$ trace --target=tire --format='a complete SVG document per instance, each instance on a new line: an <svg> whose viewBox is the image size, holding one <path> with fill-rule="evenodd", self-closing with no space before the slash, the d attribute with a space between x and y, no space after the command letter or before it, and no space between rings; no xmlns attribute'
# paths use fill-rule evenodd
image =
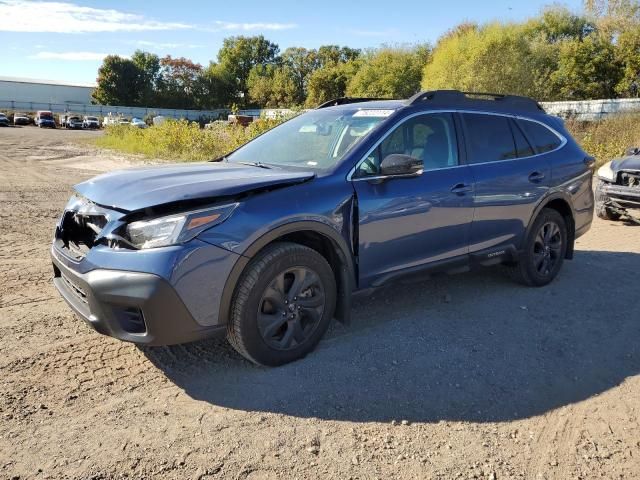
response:
<svg viewBox="0 0 640 480"><path fill-rule="evenodd" d="M562 266L568 245L568 238L566 222L561 214L555 210L544 208L535 220L527 237L523 251L517 263L507 268L513 280L528 286L543 286L549 284L558 274Z"/></svg>
<svg viewBox="0 0 640 480"><path fill-rule="evenodd" d="M605 182L599 181L596 187L595 194L595 210L596 216L604 220L615 221L619 220L621 217L620 215L612 211L604 205L608 199L608 196L602 192L601 187Z"/></svg>
<svg viewBox="0 0 640 480"><path fill-rule="evenodd" d="M239 280L232 299L231 314L227 329L227 339L239 353L255 364L267 366L279 366L304 357L314 349L326 331L334 314L336 302L336 284L333 271L324 257L314 250L296 243L280 242L268 246L249 263Z"/></svg>

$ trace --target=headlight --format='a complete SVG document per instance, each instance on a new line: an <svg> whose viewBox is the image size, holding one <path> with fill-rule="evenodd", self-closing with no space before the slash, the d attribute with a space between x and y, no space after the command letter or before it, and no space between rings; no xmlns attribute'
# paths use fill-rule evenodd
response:
<svg viewBox="0 0 640 480"><path fill-rule="evenodd" d="M151 219L131 222L126 227L126 238L132 246L139 249L145 249L172 245L181 243L191 240L201 232L226 220L239 204L235 203L213 208L189 212Z"/></svg>
<svg viewBox="0 0 640 480"><path fill-rule="evenodd" d="M608 162L608 163L599 168L597 172L598 177L604 180L611 182L615 182L616 178L616 176L614 172L611 167L611 162Z"/></svg>

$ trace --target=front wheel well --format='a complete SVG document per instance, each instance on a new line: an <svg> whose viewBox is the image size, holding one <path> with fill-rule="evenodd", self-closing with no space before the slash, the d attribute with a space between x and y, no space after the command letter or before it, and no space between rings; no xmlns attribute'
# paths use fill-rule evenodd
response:
<svg viewBox="0 0 640 480"><path fill-rule="evenodd" d="M575 223L571 206L567 202L565 199L557 198L550 201L543 206L544 209L549 209L556 210L564 218L567 228L567 237L568 243L565 258L568 259L573 259L575 236ZM535 221L535 217L534 219L531 221Z"/></svg>
<svg viewBox="0 0 640 480"><path fill-rule="evenodd" d="M352 278L353 274L349 269L347 260L344 253L338 245L330 238L317 232L309 230L302 230L286 234L270 242L290 242L300 244L319 252L326 259L334 273L337 289L336 319L344 323L348 323L350 319L351 297L353 286Z"/></svg>

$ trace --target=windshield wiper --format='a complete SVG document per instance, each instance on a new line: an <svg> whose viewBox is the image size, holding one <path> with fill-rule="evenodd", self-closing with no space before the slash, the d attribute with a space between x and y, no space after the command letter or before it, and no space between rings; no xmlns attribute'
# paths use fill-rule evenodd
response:
<svg viewBox="0 0 640 480"><path fill-rule="evenodd" d="M272 169L272 167L268 165L261 162L234 162L240 164L252 166L265 169Z"/></svg>

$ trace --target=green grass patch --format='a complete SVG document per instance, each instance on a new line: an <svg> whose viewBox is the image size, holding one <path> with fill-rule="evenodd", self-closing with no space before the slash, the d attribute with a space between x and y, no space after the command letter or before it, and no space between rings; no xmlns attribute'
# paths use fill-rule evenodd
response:
<svg viewBox="0 0 640 480"><path fill-rule="evenodd" d="M257 136L279 124L283 120L260 119L245 127L220 123L213 124L213 128L201 129L198 124L182 120L178 121L168 120L161 124L144 129L135 128L129 125L115 125L106 127L105 134L95 140L95 144L100 147L153 158L176 161L201 161L213 159L223 156Z"/></svg>
<svg viewBox="0 0 640 480"><path fill-rule="evenodd" d="M586 152L596 158L598 167L614 158L622 156L629 147L640 147L640 115L634 114L612 116L601 121L589 122L581 122L570 120L566 122L567 129Z"/></svg>

